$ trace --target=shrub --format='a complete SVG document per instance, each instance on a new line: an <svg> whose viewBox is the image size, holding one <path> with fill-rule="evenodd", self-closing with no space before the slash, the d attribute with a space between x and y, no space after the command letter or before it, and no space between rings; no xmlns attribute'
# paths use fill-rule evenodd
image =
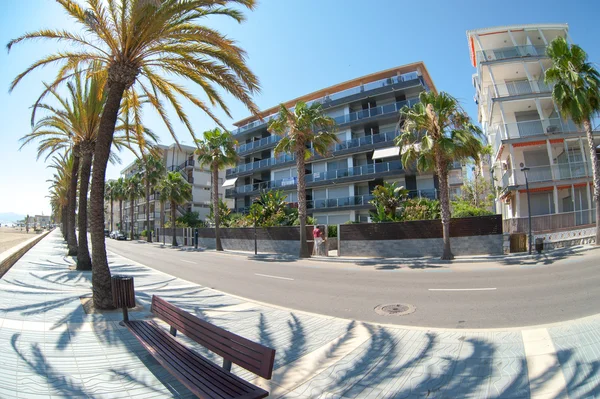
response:
<svg viewBox="0 0 600 399"><path fill-rule="evenodd" d="M337 226L338 225L328 225L328 235L327 233L328 238L333 238L337 237L337 231L338 233Z"/></svg>
<svg viewBox="0 0 600 399"><path fill-rule="evenodd" d="M452 217L455 218L482 216L492 215L495 213L481 207L477 207L464 200L460 200L452 202Z"/></svg>

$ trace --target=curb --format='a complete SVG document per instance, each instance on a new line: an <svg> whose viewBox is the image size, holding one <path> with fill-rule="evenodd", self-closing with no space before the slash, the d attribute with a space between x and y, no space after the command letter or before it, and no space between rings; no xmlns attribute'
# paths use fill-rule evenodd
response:
<svg viewBox="0 0 600 399"><path fill-rule="evenodd" d="M8 255L0 254L1 258L0 259L0 278L27 252L40 241L55 229L47 231L17 246L12 248L7 251Z"/></svg>

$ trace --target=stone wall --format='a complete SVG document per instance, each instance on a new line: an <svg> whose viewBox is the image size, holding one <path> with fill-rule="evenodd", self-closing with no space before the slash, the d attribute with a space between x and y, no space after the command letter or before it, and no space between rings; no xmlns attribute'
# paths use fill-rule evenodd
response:
<svg viewBox="0 0 600 399"><path fill-rule="evenodd" d="M595 244L596 238L596 227L592 227L580 229L576 229L543 234L534 234L534 242L536 238L544 238L544 250L550 250L588 244Z"/></svg>
<svg viewBox="0 0 600 399"><path fill-rule="evenodd" d="M18 245L18 246L9 249L1 254L0 255L0 278L28 251L46 236L51 232L47 231L38 236Z"/></svg>
<svg viewBox="0 0 600 399"><path fill-rule="evenodd" d="M404 257L441 256L443 249L442 228L440 219L420 221L392 223L340 225L339 239L340 243L339 256L390 257ZM474 255L503 255L503 245L502 222L500 214L492 216L453 219L450 227L452 252L457 256Z"/></svg>

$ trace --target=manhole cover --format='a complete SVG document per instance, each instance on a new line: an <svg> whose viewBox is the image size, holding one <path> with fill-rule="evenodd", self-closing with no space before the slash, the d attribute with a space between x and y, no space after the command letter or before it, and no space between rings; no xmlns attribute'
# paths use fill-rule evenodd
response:
<svg viewBox="0 0 600 399"><path fill-rule="evenodd" d="M407 315L412 313L417 309L413 305L397 303L398 304L389 304L379 305L374 308L375 312L380 315L387 316L391 315L398 316Z"/></svg>

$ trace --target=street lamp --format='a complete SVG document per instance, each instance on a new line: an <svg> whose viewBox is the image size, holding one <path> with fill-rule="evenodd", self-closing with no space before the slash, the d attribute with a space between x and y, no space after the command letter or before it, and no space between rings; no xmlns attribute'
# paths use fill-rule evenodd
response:
<svg viewBox="0 0 600 399"><path fill-rule="evenodd" d="M529 245L528 252L531 256L532 250L532 242L533 238L532 233L532 221L531 216L530 195L527 172L531 169L529 167L525 167L523 163L520 163L521 170L524 174L525 178L527 198L528 210L528 214L529 236Z"/></svg>

